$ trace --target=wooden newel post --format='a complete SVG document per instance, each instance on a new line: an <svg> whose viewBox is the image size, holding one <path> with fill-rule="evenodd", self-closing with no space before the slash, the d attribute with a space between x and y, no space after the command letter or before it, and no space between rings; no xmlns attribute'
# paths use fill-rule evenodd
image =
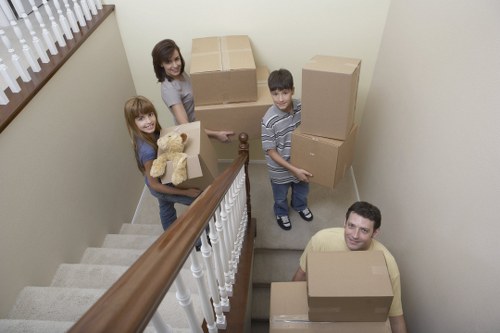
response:
<svg viewBox="0 0 500 333"><path fill-rule="evenodd" d="M250 184L248 171L249 157L249 151L248 134L243 132L239 134L239 142L240 140L239 149L239 154L246 154L245 163L245 181L247 197L247 209L248 221L252 220L251 219L251 209L250 188Z"/></svg>

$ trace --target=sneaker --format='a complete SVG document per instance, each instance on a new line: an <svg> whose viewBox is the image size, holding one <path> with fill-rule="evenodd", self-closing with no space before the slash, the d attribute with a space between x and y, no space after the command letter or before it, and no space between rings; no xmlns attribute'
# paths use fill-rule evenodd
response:
<svg viewBox="0 0 500 333"><path fill-rule="evenodd" d="M304 210L298 212L302 219L303 219L308 222L313 220L313 215L309 208L305 208Z"/></svg>
<svg viewBox="0 0 500 333"><path fill-rule="evenodd" d="M277 216L276 219L278 224L282 229L286 230L290 230L292 226L290 221L289 216Z"/></svg>

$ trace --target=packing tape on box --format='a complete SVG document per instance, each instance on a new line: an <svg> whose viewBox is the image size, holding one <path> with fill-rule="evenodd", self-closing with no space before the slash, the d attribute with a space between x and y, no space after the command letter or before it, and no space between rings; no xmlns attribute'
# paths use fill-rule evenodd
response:
<svg viewBox="0 0 500 333"><path fill-rule="evenodd" d="M302 314L300 315L276 315L270 317L270 326L273 328L283 329L290 328L298 329L305 328L310 328L312 322L310 322L307 314ZM327 325L331 325L331 322L314 322L314 325L320 325L324 324Z"/></svg>

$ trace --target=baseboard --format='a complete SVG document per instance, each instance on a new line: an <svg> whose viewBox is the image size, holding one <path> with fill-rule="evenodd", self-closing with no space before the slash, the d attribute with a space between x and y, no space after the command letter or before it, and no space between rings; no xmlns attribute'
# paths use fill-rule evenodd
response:
<svg viewBox="0 0 500 333"><path fill-rule="evenodd" d="M356 180L353 168L351 165L350 170L353 182L353 186L355 191L355 194L357 201L361 201L360 197Z"/></svg>
<svg viewBox="0 0 500 333"><path fill-rule="evenodd" d="M149 193L148 188L146 185L144 185L143 190L141 194L140 198L135 210L134 215L132 219L131 224L135 224L138 218L139 212L144 200L145 195Z"/></svg>

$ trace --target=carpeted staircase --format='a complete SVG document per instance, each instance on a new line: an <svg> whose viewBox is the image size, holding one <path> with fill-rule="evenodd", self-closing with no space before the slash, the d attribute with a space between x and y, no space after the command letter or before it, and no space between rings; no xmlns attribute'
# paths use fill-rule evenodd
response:
<svg viewBox="0 0 500 333"><path fill-rule="evenodd" d="M127 269L163 231L160 224L123 224L119 234L108 234L105 239L101 248L87 248L79 264L60 264L50 286L44 287L28 286L21 291L14 306L9 315L9 319L0 319L0 332L26 332L49 333L65 332ZM175 286L166 295L158 310L161 317L177 332L189 332L187 319L175 296ZM203 318L197 295L196 285L189 268L190 263L189 258L181 273L186 284L191 290L191 295L196 313L201 326ZM144 332L154 332L154 328L150 325Z"/></svg>
<svg viewBox="0 0 500 333"><path fill-rule="evenodd" d="M133 224L123 224L120 234L108 235L101 248L87 248L79 264L62 264L55 275L51 287L27 287L21 292L8 320L0 320L0 332L65 332L86 310L140 255L162 232L158 216L158 208L156 200L146 191L140 203ZM258 161L249 164L251 187L252 216L257 222L257 234L255 240L255 251L253 273L252 333L268 333L270 290L271 281L290 281L298 266L299 257L311 236L319 230L329 227L342 227L344 220L345 211L357 198L355 183L350 171L333 190L312 183L309 199L309 205L314 215L314 221L304 222L296 212L291 212L292 227L291 231L283 231L277 224L272 210L273 198L265 163ZM177 304L173 290L168 292L160 308L160 315L178 332L189 332L188 325L182 310ZM189 267L189 258L182 273L186 281L190 281L193 302L201 323L201 310L198 305L195 285ZM186 209L182 206L178 206L178 215ZM155 332L151 326L145 332Z"/></svg>

